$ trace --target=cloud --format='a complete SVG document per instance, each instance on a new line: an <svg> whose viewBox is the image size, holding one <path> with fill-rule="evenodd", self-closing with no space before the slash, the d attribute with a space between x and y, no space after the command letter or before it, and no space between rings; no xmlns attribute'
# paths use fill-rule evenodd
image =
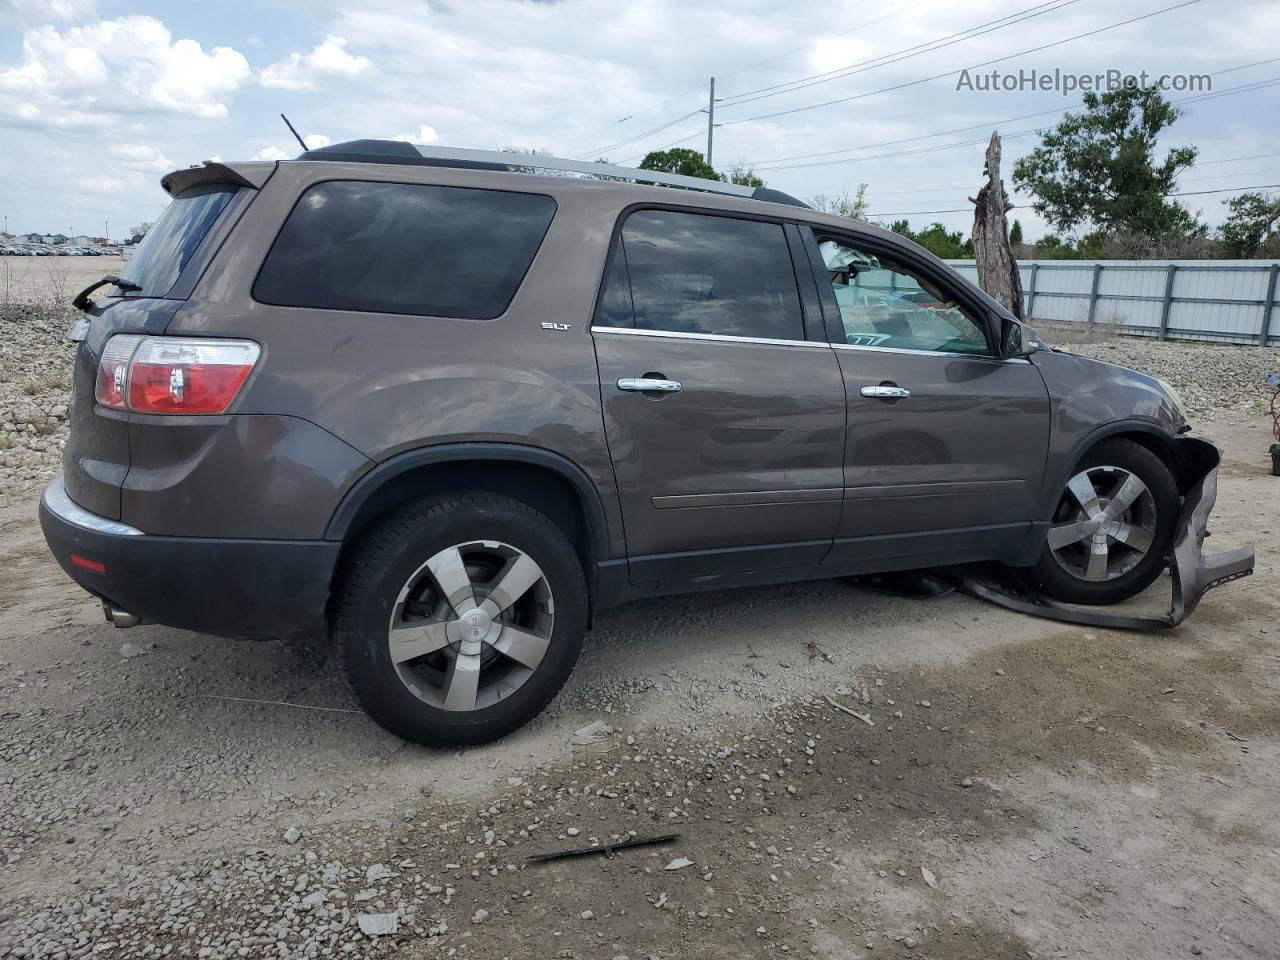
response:
<svg viewBox="0 0 1280 960"><path fill-rule="evenodd" d="M429 144L437 142L439 138L436 130L432 127L425 124L420 124L417 134L405 133L397 134L390 139L398 141L402 141L421 144Z"/></svg>
<svg viewBox="0 0 1280 960"><path fill-rule="evenodd" d="M89 176L77 181L79 187L86 192L100 194L115 193L125 188L127 182L118 178L107 176Z"/></svg>
<svg viewBox="0 0 1280 960"><path fill-rule="evenodd" d="M19 14L32 22L43 23L52 20L87 20L96 16L96 0L12 0L12 5Z"/></svg>
<svg viewBox="0 0 1280 960"><path fill-rule="evenodd" d="M161 152L150 145L131 143L115 143L108 148L110 155L118 161L120 165L134 170L147 171L168 171L174 169L174 164Z"/></svg>
<svg viewBox="0 0 1280 960"><path fill-rule="evenodd" d="M320 80L327 77L352 78L370 69L372 65L367 58L346 52L347 39L330 34L308 54L294 52L284 59L268 66L260 71L259 79L263 86L296 91L316 90Z"/></svg>
<svg viewBox="0 0 1280 960"><path fill-rule="evenodd" d="M273 145L260 150L250 158L256 161L277 161L291 159L291 155Z"/></svg>
<svg viewBox="0 0 1280 960"><path fill-rule="evenodd" d="M47 24L24 33L22 65L0 71L0 100L12 102L21 97L26 119L54 126L101 126L104 114L138 113L150 110L185 114L207 119L227 117L230 97L248 80L252 71L242 54L228 47L215 47L206 52L199 42L189 39L175 40L162 22L149 16L129 16L60 31Z"/></svg>

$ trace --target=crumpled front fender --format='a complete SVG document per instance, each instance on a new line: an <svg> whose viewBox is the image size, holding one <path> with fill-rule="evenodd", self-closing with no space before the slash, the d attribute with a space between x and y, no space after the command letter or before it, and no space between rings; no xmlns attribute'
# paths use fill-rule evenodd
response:
<svg viewBox="0 0 1280 960"><path fill-rule="evenodd" d="M1180 487L1186 490L1173 543L1171 567L1172 597L1169 612L1162 616L1113 613L1097 608L1062 603L1017 589L980 576L969 576L963 582L963 588L972 595L1015 611L1043 618L1108 628L1136 630L1166 629L1179 625L1195 610L1205 593L1214 587L1251 574L1254 568L1254 551L1251 545L1216 554L1204 554L1203 548L1209 517L1217 499L1217 474L1221 459L1220 451L1208 441L1185 437L1178 440Z"/></svg>

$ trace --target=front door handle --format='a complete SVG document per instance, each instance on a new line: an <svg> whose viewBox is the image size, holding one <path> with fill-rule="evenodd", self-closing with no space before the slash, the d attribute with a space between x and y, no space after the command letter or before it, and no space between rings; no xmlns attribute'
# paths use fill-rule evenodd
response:
<svg viewBox="0 0 1280 960"><path fill-rule="evenodd" d="M860 390L861 396L869 398L888 399L905 399L911 396L909 389L893 385L878 385L874 386L863 386Z"/></svg>
<svg viewBox="0 0 1280 960"><path fill-rule="evenodd" d="M677 381L658 378L642 377L640 378L622 378L617 381L617 386L620 390L633 392L674 393L681 390L681 383Z"/></svg>

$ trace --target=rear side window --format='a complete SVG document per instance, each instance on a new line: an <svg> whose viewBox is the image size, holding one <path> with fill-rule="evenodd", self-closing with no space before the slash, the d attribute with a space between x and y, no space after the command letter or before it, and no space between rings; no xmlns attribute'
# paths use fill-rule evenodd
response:
<svg viewBox="0 0 1280 960"><path fill-rule="evenodd" d="M172 200L159 219L148 232L122 274L122 279L138 284L141 296L163 297L169 292L213 225L240 188L232 185L217 184L189 189Z"/></svg>
<svg viewBox="0 0 1280 960"><path fill-rule="evenodd" d="M803 320L796 282L784 230L779 224L684 212L645 210L634 212L623 225L622 238L635 328L771 339L804 340ZM615 289L612 283L606 289L606 302ZM625 309L625 300L618 296L613 302Z"/></svg>
<svg viewBox="0 0 1280 960"><path fill-rule="evenodd" d="M285 306L482 319L492 319L505 311L527 271L557 207L550 196L466 188L354 181L332 181L313 186L300 198L273 245L254 284L253 296L261 302Z"/></svg>

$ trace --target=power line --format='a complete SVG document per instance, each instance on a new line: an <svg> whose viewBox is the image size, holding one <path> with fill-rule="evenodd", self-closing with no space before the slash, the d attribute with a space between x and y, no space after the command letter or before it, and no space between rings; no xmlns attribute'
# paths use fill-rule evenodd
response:
<svg viewBox="0 0 1280 960"><path fill-rule="evenodd" d="M875 90L849 96L760 115L721 122L721 126L727 126L784 116L819 108L866 98L880 94L908 88L935 80L959 75L968 70L974 70L1059 46L1138 22L1199 3L1204 0L1181 0L1183 1L1148 13L1069 37L963 68L933 75Z"/></svg>
<svg viewBox="0 0 1280 960"><path fill-rule="evenodd" d="M700 108L683 115L645 132L621 141L575 155L572 159L578 159L603 156L609 151L630 144L671 127L702 112Z"/></svg>
<svg viewBox="0 0 1280 960"><path fill-rule="evenodd" d="M752 161L751 165L760 165L830 156L836 154L899 144L954 134L1063 113L1081 106L1082 101L1069 106L1031 113L1005 119L989 121L946 131L875 143L808 154ZM1199 101L1204 98L1230 95L1280 82L1280 78L1267 81L1262 81L1210 93L1196 95L1172 101L1175 105ZM1215 77L1250 68L1280 61L1280 56L1263 60L1215 71Z"/></svg>
<svg viewBox="0 0 1280 960"><path fill-rule="evenodd" d="M825 154L816 154L808 155L813 157L913 142L979 129L984 129L1002 124L1054 114L1064 113L1079 106L1079 103L1073 105L1007 119L934 133L874 144L829 151ZM1246 84L1209 94L1194 95L1171 101L1174 105L1192 104L1208 99L1213 99L1255 91L1280 84L1280 76L1266 80ZM758 172L840 164L858 162L865 159L874 159L878 157L842 157L830 160L778 165L778 161L767 161L750 164ZM939 149L947 148L952 145L939 145ZM1020 133L1008 135L1011 137L1025 135ZM906 154L890 154L880 156L894 156ZM802 159L800 156L788 159ZM1226 74L1230 70L1219 71Z"/></svg>
<svg viewBox="0 0 1280 960"><path fill-rule="evenodd" d="M725 99L725 107L736 106L814 86L907 60L971 39L1015 25L1078 3L1081 0L1050 0L999 18L961 31L877 57L818 74L745 92Z"/></svg>
<svg viewBox="0 0 1280 960"><path fill-rule="evenodd" d="M1280 189L1280 183L1275 183L1196 191L1188 191L1165 194L1165 197L1195 196L1237 192L1264 189ZM933 210L885 212L881 213L868 213L866 217L914 216L971 212L973 207L966 208L941 209ZM1025 203L1015 205L1009 209L1026 209L1033 205Z"/></svg>
<svg viewBox="0 0 1280 960"><path fill-rule="evenodd" d="M862 23L836 34L824 34L822 40L828 40L838 38L864 29L868 27L927 5L930 0L921 0L921 2L914 3L890 13ZM808 44L794 48L785 52L744 66L731 71L723 71L717 74L723 79L787 57L793 54L816 46L819 41L815 41Z"/></svg>

